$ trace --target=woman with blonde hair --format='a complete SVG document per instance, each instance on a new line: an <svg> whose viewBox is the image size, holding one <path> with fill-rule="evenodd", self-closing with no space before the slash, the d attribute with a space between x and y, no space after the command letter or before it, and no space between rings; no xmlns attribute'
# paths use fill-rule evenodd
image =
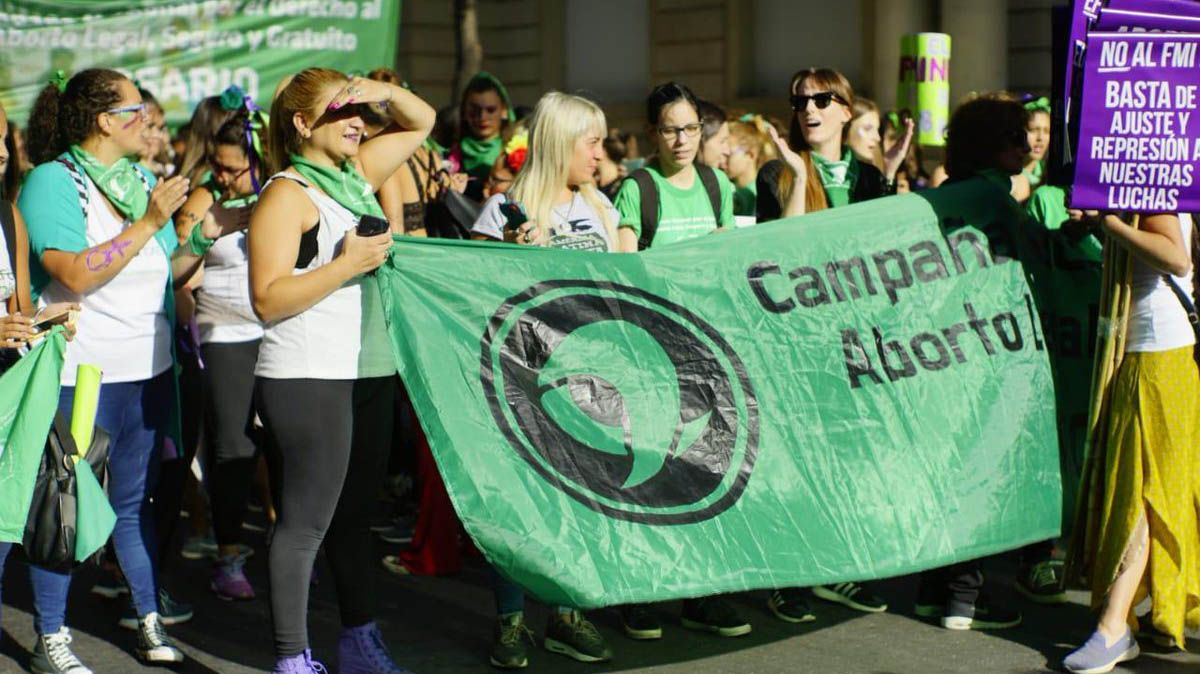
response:
<svg viewBox="0 0 1200 674"><path fill-rule="evenodd" d="M312 674L325 669L311 658L306 627L309 582L317 550L324 541L338 592L343 629L337 650L342 674L397 674L405 671L392 662L373 617L374 589L369 518L389 452L396 373L374 271L385 261L392 239L374 192L422 145L434 123L434 109L400 86L345 75L332 69L310 68L298 73L272 103L267 159L277 171L264 188L249 224L248 251L252 307L265 326L256 366L256 405L271 441L267 446L277 498L278 518L268 557L276 654L275 674ZM386 103L391 125L364 142L363 104Z"/></svg>
<svg viewBox="0 0 1200 674"><path fill-rule="evenodd" d="M617 234L618 213L594 183L596 169L604 154L603 142L607 134L604 113L594 102L578 96L551 91L540 99L529 121L529 136L525 159L509 190L492 195L486 202L473 230L476 239L502 240L517 244L600 252L636 251L636 241L629 235L622 243ZM493 666L508 669L525 667L528 662L524 639L530 632L524 622L524 590L498 573L493 578L498 617L490 661ZM586 663L610 660L612 651L594 626L579 611L559 606L546 625L544 648ZM518 223L521 216L529 220Z"/></svg>
<svg viewBox="0 0 1200 674"><path fill-rule="evenodd" d="M603 141L607 134L603 111L593 102L581 97L552 91L541 98L535 109L530 123L528 156L508 191L488 199L473 229L478 236L518 243L604 252L635 250L632 240L620 245L616 228L618 216L611 203L597 188L594 182L596 169L603 155ZM507 216L502 212L504 203L515 203L523 209L528 221L515 228L506 228Z"/></svg>
<svg viewBox="0 0 1200 674"><path fill-rule="evenodd" d="M736 120L729 123L730 137L726 173L734 184L734 216L740 218L754 218L756 213L757 191L757 176L760 169L769 161L776 158L776 152L767 129L770 125L761 115L747 114Z"/></svg>

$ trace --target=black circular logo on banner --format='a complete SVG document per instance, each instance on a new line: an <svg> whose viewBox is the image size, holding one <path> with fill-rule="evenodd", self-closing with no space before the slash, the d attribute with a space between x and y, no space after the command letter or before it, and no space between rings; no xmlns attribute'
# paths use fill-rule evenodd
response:
<svg viewBox="0 0 1200 674"><path fill-rule="evenodd" d="M492 317L482 341L481 380L496 422L515 451L547 481L581 503L614 518L650 524L685 524L713 518L738 500L750 479L757 449L758 431L757 402L742 361L713 327L679 305L636 288L590 281L553 281L538 284L507 300Z"/></svg>

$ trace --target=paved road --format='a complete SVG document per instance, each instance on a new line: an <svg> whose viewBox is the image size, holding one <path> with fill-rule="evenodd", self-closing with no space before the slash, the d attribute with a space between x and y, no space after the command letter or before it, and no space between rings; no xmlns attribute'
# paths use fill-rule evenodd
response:
<svg viewBox="0 0 1200 674"><path fill-rule="evenodd" d="M540 650L532 651L530 673L578 674L604 672L631 672L684 674L813 672L823 674L952 674L986 672L1017 674L1042 672L1087 635L1090 619L1082 593L1072 594L1072 604L1042 610L1026 605L1026 624L1004 633L953 633L919 621L911 615L913 579L895 579L876 588L893 602L893 612L865 617L837 606L818 603L819 622L796 627L776 621L765 609L763 592L734 597L754 626L753 634L737 639L721 639L687 632L676 623L678 602L658 606L668 630L659 642L632 642L619 634L613 615L602 611L593 616L617 652L613 663L587 666ZM462 575L446 578L398 578L380 571L381 624L400 662L421 674L477 674L492 671L485 662L490 643L493 607L483 567L475 562ZM198 674L243 674L271 670L268 611L264 600L233 604L217 601L206 588L207 565L181 560L168 572L168 584L179 596L195 601L198 616L191 622L171 630L190 658L179 671ZM162 672L140 666L132 654L133 634L115 627L121 605L91 597L87 591L94 573L85 570L74 584L68 618L74 632L76 652L99 673ZM22 672L34 642L27 574L21 564L11 559L4 580L4 639L0 646L0 672ZM314 592L310 624L317 656L334 654L338 616L331 582L321 582ZM1150 651L1122 672L1146 674L1183 674L1200 670L1200 643L1191 641L1192 654L1164 654ZM257 589L265 590L265 564L260 550L247 567ZM545 609L532 605L529 620L536 629L544 625ZM1003 585L1003 563L993 575Z"/></svg>

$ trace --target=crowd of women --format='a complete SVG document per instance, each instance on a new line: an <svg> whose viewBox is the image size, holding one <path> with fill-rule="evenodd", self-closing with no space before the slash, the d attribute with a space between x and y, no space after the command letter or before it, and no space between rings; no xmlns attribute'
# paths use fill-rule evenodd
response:
<svg viewBox="0 0 1200 674"><path fill-rule="evenodd" d="M1 334L11 352L26 345L37 317L79 309L63 371L60 409L70 411L77 364L94 364L104 371L97 421L111 436L109 495L117 516L102 594L131 596L124 625L135 631L137 656L153 664L184 660L165 629L192 614L161 588L186 482L199 447L206 499L191 498L192 554L214 557L211 588L223 600L253 600L256 593L243 565L254 549L240 540L254 483L270 483L257 497L272 523L268 568L277 673L323 672L310 650L305 616L317 551L325 548L343 622L336 657L342 674L399 673L375 620L371 529L385 475L396 470L392 426L415 435L418 508L410 549L382 561L396 573L433 573L456 564L458 529L448 500L397 379L375 276L398 235L467 238L606 253L631 253L725 230L969 179L987 179L1028 206L1032 223L1079 238L1099 236L1134 253L1134 302L1126 358L1115 388L1105 511L1089 573L1100 618L1095 634L1064 662L1072 672L1102 672L1138 654L1133 607L1149 592L1154 601L1147 629L1175 648L1200 621L1200 571L1198 567L1196 415L1200 386L1191 352L1195 337L1169 283L1191 287L1190 218L1149 213L1136 229L1121 215L1070 211L1064 189L1041 185L1049 128L1049 106L1000 94L974 96L953 112L942 166L930 166L913 139L913 121L904 113L883 113L831 68L801 69L786 92L793 114L783 123L752 112L733 117L675 81L656 86L646 100L646 158L639 157L637 135L610 130L600 106L582 96L549 92L530 111L514 104L500 80L482 72L467 83L459 105L437 113L385 68L361 77L310 67L279 83L269 113L234 87L201 103L174 143L165 133L161 106L125 76L108 69L88 69L45 86L21 137L0 112L6 194L2 209L15 253L0 260ZM950 629L1005 628L1020 623L1020 613L986 601L977 559L921 574L916 611ZM30 566L37 626L31 669L46 674L88 674L65 625L70 574ZM532 633L524 621L524 591L499 573L491 574L497 612L490 664L504 669L527 666ZM857 582L775 590L766 599L771 614L791 624L816 620L810 596L865 612L887 611L887 601ZM612 658L611 646L580 610L564 605L553 610L542 640L546 649L589 663ZM1065 602L1061 567L1051 542L1023 550L1017 589L1038 603ZM686 600L679 616L684 627L733 638L752 629L731 602L720 596ZM618 607L625 635L633 639L659 639L664 626L645 605ZM214 539L204 551L208 514Z"/></svg>

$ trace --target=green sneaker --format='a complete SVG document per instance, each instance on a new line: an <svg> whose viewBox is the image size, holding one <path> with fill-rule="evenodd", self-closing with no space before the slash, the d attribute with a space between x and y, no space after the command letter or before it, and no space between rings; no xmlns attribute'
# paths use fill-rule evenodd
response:
<svg viewBox="0 0 1200 674"><path fill-rule="evenodd" d="M562 654L582 662L605 662L612 658L611 649L593 624L576 611L570 613L553 615L548 621L544 640L544 648L551 652Z"/></svg>
<svg viewBox="0 0 1200 674"><path fill-rule="evenodd" d="M525 642L528 638L530 643L535 643L533 632L525 625L523 613L516 613L506 616L500 616L497 620L494 630L494 642L489 661L492 666L503 669L518 669L525 668L528 664L527 651Z"/></svg>

